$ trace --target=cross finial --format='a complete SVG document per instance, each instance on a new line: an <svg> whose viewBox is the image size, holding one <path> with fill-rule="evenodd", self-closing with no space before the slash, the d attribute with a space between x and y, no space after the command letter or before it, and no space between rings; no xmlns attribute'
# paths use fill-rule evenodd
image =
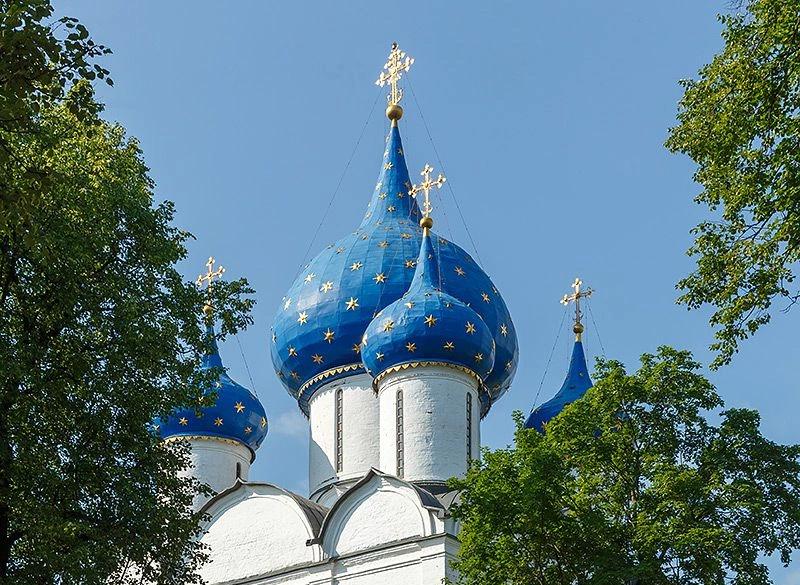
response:
<svg viewBox="0 0 800 585"><path fill-rule="evenodd" d="M410 195L415 198L419 192L423 192L425 197L422 207L423 217L420 221L420 225L426 229L430 229L434 223L430 215L432 209L432 205L430 201L430 192L434 187L438 189L445 183L446 178L441 172L435 180L430 179L434 168L427 163L420 174L424 179L419 185L413 185L409 192Z"/></svg>
<svg viewBox="0 0 800 585"><path fill-rule="evenodd" d="M220 278L225 271L224 267L220 265L216 270L214 269L215 261L214 257L209 257L209 258L205 265L207 269L205 274L198 275L196 282L196 286L202 289L203 285L205 284L207 292L207 297L206 304L203 311L208 314L211 310L210 297L210 292L209 290L214 279Z"/></svg>
<svg viewBox="0 0 800 585"><path fill-rule="evenodd" d="M403 97L403 93L402 89L398 87L398 82L402 76L402 72L408 72L411 66L414 62L414 59L406 55L406 53L399 49L398 44L394 41L388 59L375 83L379 86L383 88L386 84L390 84L390 92L387 97L388 105L386 112L387 116L395 123L401 117L403 111L399 104Z"/></svg>
<svg viewBox="0 0 800 585"><path fill-rule="evenodd" d="M580 304L581 299L590 298L595 290L589 287L584 290L580 289L583 283L579 278L576 278L572 285L573 293L564 295L560 302L566 306L571 302L575 302L575 322L573 328L576 337L576 341L581 341L583 331L584 327L581 321L582 315Z"/></svg>

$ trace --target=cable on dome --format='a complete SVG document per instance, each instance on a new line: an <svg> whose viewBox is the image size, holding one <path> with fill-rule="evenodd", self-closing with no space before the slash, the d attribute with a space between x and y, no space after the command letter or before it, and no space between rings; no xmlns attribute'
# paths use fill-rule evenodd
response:
<svg viewBox="0 0 800 585"><path fill-rule="evenodd" d="M245 356L241 343L239 339L238 334L234 334L234 338L236 339L245 368L248 378L250 382L250 386L252 389L254 394L258 397L258 393L253 380L246 357Z"/></svg>
<svg viewBox="0 0 800 585"><path fill-rule="evenodd" d="M383 92L378 88L376 96L366 120L362 128L355 145L340 177L335 189L332 194L327 206L299 265L295 278L304 269L306 262L318 235L329 213L333 203L339 191L348 170L355 155L373 114L377 103Z"/></svg>
<svg viewBox="0 0 800 585"><path fill-rule="evenodd" d="M590 317L591 318L595 333L598 339L599 344L601 348L602 354L605 358L606 354L599 332L599 329L596 324L591 308L591 303L587 301L586 305L589 311Z"/></svg>
<svg viewBox="0 0 800 585"><path fill-rule="evenodd" d="M556 337L546 364L545 369L538 388L531 408L531 412L536 407L546 376L549 370L550 365L562 331L568 308L565 304L561 321L558 328Z"/></svg>
<svg viewBox="0 0 800 585"><path fill-rule="evenodd" d="M408 86L411 90L412 96L419 113L435 155L440 168L445 175L448 175L437 149L428 126L420 105L417 99L409 76L407 79ZM452 182L448 177L447 186L455 203L456 208L459 214L479 263L483 265L479 252L462 212L452 186Z"/></svg>

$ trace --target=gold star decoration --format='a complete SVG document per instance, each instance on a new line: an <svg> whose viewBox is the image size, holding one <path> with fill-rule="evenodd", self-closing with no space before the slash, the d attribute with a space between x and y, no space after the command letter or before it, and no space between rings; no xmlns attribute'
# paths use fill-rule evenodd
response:
<svg viewBox="0 0 800 585"><path fill-rule="evenodd" d="M414 268L416 265L416 260L410 259L405 261L405 267L408 268Z"/></svg>
<svg viewBox="0 0 800 585"><path fill-rule="evenodd" d="M335 334L329 327L324 333L324 341L328 342L329 344L333 342L334 340Z"/></svg>
<svg viewBox="0 0 800 585"><path fill-rule="evenodd" d="M402 199L405 195L402 191L396 194L398 198Z"/></svg>
<svg viewBox="0 0 800 585"><path fill-rule="evenodd" d="M456 266L454 270L455 270L456 274L460 276L465 276L465 272L463 268L459 266Z"/></svg>
<svg viewBox="0 0 800 585"><path fill-rule="evenodd" d="M250 426L246 426L244 430L245 434L251 434L252 432L252 427Z"/></svg>
<svg viewBox="0 0 800 585"><path fill-rule="evenodd" d="M378 244L379 248L388 248L390 244L386 239Z"/></svg>
<svg viewBox="0 0 800 585"><path fill-rule="evenodd" d="M389 170L393 168L393 164L392 162L388 162L384 164L384 168L387 170Z"/></svg>
<svg viewBox="0 0 800 585"><path fill-rule="evenodd" d="M387 193L383 192L379 194L378 198L382 200L386 199L387 195Z"/></svg>
<svg viewBox="0 0 800 585"><path fill-rule="evenodd" d="M310 283L315 277L316 276L315 273L309 273L304 279L306 283Z"/></svg>
<svg viewBox="0 0 800 585"><path fill-rule="evenodd" d="M356 271L362 268L363 267L363 263L359 261L355 261L350 267L351 271Z"/></svg>
<svg viewBox="0 0 800 585"><path fill-rule="evenodd" d="M394 322L390 319L391 320L387 320L384 324L383 330L384 332L388 332L392 330L394 326Z"/></svg>
<svg viewBox="0 0 800 585"><path fill-rule="evenodd" d="M307 312L303 311L299 313L297 321L297 322L301 324L306 324L308 320L308 316Z"/></svg>
<svg viewBox="0 0 800 585"><path fill-rule="evenodd" d="M416 351L416 344L413 342L408 342L406 345L406 349L410 352L412 353Z"/></svg>
<svg viewBox="0 0 800 585"><path fill-rule="evenodd" d="M408 309L412 309L413 308L415 303L413 301L409 301L405 303L405 305Z"/></svg>
<svg viewBox="0 0 800 585"><path fill-rule="evenodd" d="M353 344L352 349L356 354L360 354L361 350L361 345L357 343L355 344Z"/></svg>
<svg viewBox="0 0 800 585"><path fill-rule="evenodd" d="M506 369L508 370L512 369L513 365L513 361L508 361L506 365Z"/></svg>
<svg viewBox="0 0 800 585"><path fill-rule="evenodd" d="M382 182L378 181L380 182L377 182L375 188L376 190L380 189L381 185L382 187Z"/></svg>
<svg viewBox="0 0 800 585"><path fill-rule="evenodd" d="M292 371L290 375L295 380L299 380L300 378L299 374L295 371Z"/></svg>
<svg viewBox="0 0 800 585"><path fill-rule="evenodd" d="M223 424L223 419L219 417L217 417L214 422L215 426L222 426Z"/></svg>
<svg viewBox="0 0 800 585"><path fill-rule="evenodd" d="M448 341L443 345L443 349L450 351L454 350L455 348L454 342L450 341Z"/></svg>
<svg viewBox="0 0 800 585"><path fill-rule="evenodd" d="M372 279L374 280L376 284L380 284L385 283L386 279L386 277L385 273L376 273L376 276Z"/></svg>
<svg viewBox="0 0 800 585"><path fill-rule="evenodd" d="M333 289L333 283L332 281L328 281L324 283L323 284L320 289L321 292L326 293Z"/></svg>
<svg viewBox="0 0 800 585"><path fill-rule="evenodd" d="M359 307L358 299L351 296L349 300L347 301L346 302L346 310L354 310L358 307Z"/></svg>
<svg viewBox="0 0 800 585"><path fill-rule="evenodd" d="M376 360L378 361L382 361L384 358L384 353L378 352L376 352Z"/></svg>
<svg viewBox="0 0 800 585"><path fill-rule="evenodd" d="M397 208L393 205L391 205L387 207L387 211L390 212L394 212L396 209Z"/></svg>
<svg viewBox="0 0 800 585"><path fill-rule="evenodd" d="M426 317L425 318L425 322L428 327L432 327L435 326L437 319L431 314Z"/></svg>
<svg viewBox="0 0 800 585"><path fill-rule="evenodd" d="M400 234L400 235L402 239L411 239L412 237L413 236L409 233L404 232Z"/></svg>
<svg viewBox="0 0 800 585"><path fill-rule="evenodd" d="M245 407L242 402L237 402L234 406L235 409L237 413L240 413L244 411L245 409Z"/></svg>
<svg viewBox="0 0 800 585"><path fill-rule="evenodd" d="M262 428L266 427L267 423L267 419L264 417L262 417L260 421L260 425Z"/></svg>
<svg viewBox="0 0 800 585"><path fill-rule="evenodd" d="M470 334L474 334L476 331L475 325L472 323L468 321L466 324L466 333Z"/></svg>
<svg viewBox="0 0 800 585"><path fill-rule="evenodd" d="M488 303L490 302L490 298L488 294L484 292L481 293L481 298L482 298L484 302Z"/></svg>
<svg viewBox="0 0 800 585"><path fill-rule="evenodd" d="M288 349L288 353L289 357L297 357L298 355L298 353L295 347L291 346Z"/></svg>
<svg viewBox="0 0 800 585"><path fill-rule="evenodd" d="M503 336L507 336L508 334L508 329L506 325L505 324L501 324L500 331Z"/></svg>
<svg viewBox="0 0 800 585"><path fill-rule="evenodd" d="M324 360L323 356L318 354L314 354L313 356L312 354L312 359L315 364L322 364Z"/></svg>
<svg viewBox="0 0 800 585"><path fill-rule="evenodd" d="M398 148L397 151L398 155L403 156L404 154L402 148Z"/></svg>
<svg viewBox="0 0 800 585"><path fill-rule="evenodd" d="M474 357L475 361L477 362L481 362L483 359L483 354L481 353L477 353Z"/></svg>
<svg viewBox="0 0 800 585"><path fill-rule="evenodd" d="M188 419L185 417L181 417L179 420L179 424L183 426L187 426L188 424Z"/></svg>
<svg viewBox="0 0 800 585"><path fill-rule="evenodd" d="M291 304L292 300L293 299L290 298L286 299L283 306L284 310L287 310Z"/></svg>

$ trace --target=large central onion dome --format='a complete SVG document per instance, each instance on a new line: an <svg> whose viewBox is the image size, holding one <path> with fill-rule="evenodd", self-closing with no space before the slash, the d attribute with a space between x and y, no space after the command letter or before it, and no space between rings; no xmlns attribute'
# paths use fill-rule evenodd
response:
<svg viewBox="0 0 800 585"><path fill-rule="evenodd" d="M253 459L257 450L267 435L268 424L264 408L258 399L253 393L230 378L222 362L217 345L213 328L209 326L207 332L211 345L211 351L202 358L201 370L205 371L213 369L219 370L219 377L213 388L207 390L206 395L215 394L217 398L211 406L178 410L157 422L158 431L164 440L179 437L195 439L203 438L238 442L249 448Z"/></svg>
<svg viewBox="0 0 800 585"><path fill-rule="evenodd" d="M326 248L305 267L284 297L274 319L272 330L271 355L277 374L306 415L309 400L321 385L336 379L364 371L360 354L362 337L369 324L379 311L406 293L414 275L423 234L418 222L421 214L416 202L409 194L411 184L398 127L395 121L388 135L380 175L365 216L359 228ZM489 397L486 409L508 389L515 373L518 353L516 333L505 303L488 276L463 249L441 237L431 234L438 247L441 276L441 290L461 300L481 317L495 341L495 365L483 381Z"/></svg>

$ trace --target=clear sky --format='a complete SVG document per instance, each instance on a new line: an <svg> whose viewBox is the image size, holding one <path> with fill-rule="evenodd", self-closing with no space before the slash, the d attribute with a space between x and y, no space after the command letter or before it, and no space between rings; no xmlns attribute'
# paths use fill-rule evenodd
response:
<svg viewBox="0 0 800 585"><path fill-rule="evenodd" d="M707 214L691 200L699 189L692 181L692 162L662 147L682 93L677 80L692 76L722 46L715 12L729 8L727 0L519 2L137 2L82 0L59 4L115 52L103 62L112 72L116 87L99 89L108 114L140 139L161 199L171 199L178 207L177 223L194 234L190 260L180 267L192 279L213 254L233 278L246 275L258 293L254 326L238 336L255 388L270 417L271 427L250 476L307 493L307 427L295 404L274 376L268 351L268 331L274 311L302 263L358 224L378 176L387 124L381 91L373 84L394 39L417 60L409 76L415 99L408 90L401 130L411 173L428 161L440 168L435 145L451 186L435 201L437 229L475 255L467 230L476 243L481 263L506 299L520 338L520 365L512 390L492 409L482 426L483 445L501 447L512 440L512 410L530 410L544 376L539 403L559 389L572 345L567 320L561 330L550 367L546 367L564 312L559 300L577 274L597 291L591 305L596 325L587 318L588 358L604 352L635 369L638 355L664 344L691 349L703 363L710 362L708 312L689 312L675 305L675 282L693 267L684 253L690 242L689 229ZM791 327L797 316L781 314L743 347L732 365L709 375L729 406L759 409L765 434L779 442L800 442L800 393L791 370L799 348ZM251 386L238 341L230 338L221 349L234 379ZM775 570L776 583L800 584L800 569ZM363 136L326 217L326 210L363 128ZM457 198L466 223L462 223L451 194ZM306 252L321 221L320 231L307 257Z"/></svg>

